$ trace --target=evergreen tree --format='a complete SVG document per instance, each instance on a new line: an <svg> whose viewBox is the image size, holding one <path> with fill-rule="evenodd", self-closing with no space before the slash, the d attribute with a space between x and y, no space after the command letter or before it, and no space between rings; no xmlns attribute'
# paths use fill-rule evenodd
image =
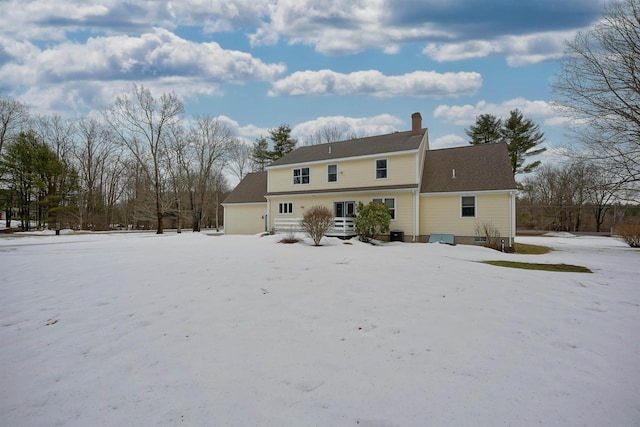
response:
<svg viewBox="0 0 640 427"><path fill-rule="evenodd" d="M544 142L544 134L539 130L539 126L530 119L525 119L519 109L511 110L508 120L504 120L490 114L484 114L477 117L475 124L465 131L471 139L470 144L498 143L502 142L507 144L513 173L529 173L541 164L539 160L525 166L523 162L529 157L541 154L546 148L533 149Z"/></svg>
<svg viewBox="0 0 640 427"><path fill-rule="evenodd" d="M270 162L271 157L270 153L268 149L268 143L265 137L259 137L255 142L253 146L251 156L252 164L252 168L253 172L257 172L264 171L266 164Z"/></svg>
<svg viewBox="0 0 640 427"><path fill-rule="evenodd" d="M359 236L361 241L368 242L376 238L379 234L388 232L390 228L391 215L388 208L383 204L379 202L371 202L365 205L361 202L358 202L357 209L357 215L353 220L355 231Z"/></svg>
<svg viewBox="0 0 640 427"><path fill-rule="evenodd" d="M0 163L0 167L5 172L4 179L12 194L12 206L18 208L23 230L29 231L31 219L37 219L39 223L48 221L49 210L57 206L60 202L59 189L55 187L56 179L63 171L63 165L52 150L45 144L37 140L33 132L21 132L16 139L8 145Z"/></svg>
<svg viewBox="0 0 640 427"><path fill-rule="evenodd" d="M482 114L476 118L476 123L464 131L471 139L470 144L477 145L475 144L494 143L501 142L502 134L501 135L502 120L491 114Z"/></svg>
<svg viewBox="0 0 640 427"><path fill-rule="evenodd" d="M282 157L292 151L296 148L297 140L290 138L291 130L288 124L282 124L276 129L269 129L270 138L273 143L273 149L270 153L270 158L274 161Z"/></svg>
<svg viewBox="0 0 640 427"><path fill-rule="evenodd" d="M525 119L519 110L515 109L510 112L510 116L503 124L501 132L503 141L507 144L513 173L529 173L541 164L540 160L524 165L525 160L529 157L540 154L546 150L546 148L533 149L544 142L544 135L539 129L539 125L535 124L531 119Z"/></svg>

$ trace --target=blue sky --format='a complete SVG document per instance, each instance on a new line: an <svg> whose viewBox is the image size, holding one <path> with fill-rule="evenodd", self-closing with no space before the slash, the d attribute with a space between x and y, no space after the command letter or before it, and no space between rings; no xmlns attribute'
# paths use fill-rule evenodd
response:
<svg viewBox="0 0 640 427"><path fill-rule="evenodd" d="M301 144L322 127L337 126L347 134L368 135L410 129L412 112L420 111L429 133L432 149L467 144L465 130L479 114L489 113L504 117L515 107L541 125L551 155L567 143L562 118L551 106L550 85L564 51L564 43L599 20L603 0L183 0L174 2L109 0L4 0L0 2L0 92L29 104L33 113L75 118L95 113L112 103L117 95L131 91L134 82L157 94L173 91L185 101L186 115L207 114L226 120L239 138L251 142L284 122L290 125Z"/></svg>

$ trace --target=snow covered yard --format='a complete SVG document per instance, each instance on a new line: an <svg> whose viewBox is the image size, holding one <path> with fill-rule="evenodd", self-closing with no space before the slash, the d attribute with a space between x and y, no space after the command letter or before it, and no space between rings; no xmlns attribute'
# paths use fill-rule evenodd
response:
<svg viewBox="0 0 640 427"><path fill-rule="evenodd" d="M276 236L208 236L195 233L173 234L99 234L0 238L0 424L8 426L465 426L639 426L640 422L640 253L611 238L521 237L518 242L549 245L558 250L545 255L507 255L480 247L393 243L377 246L326 239L323 247L278 244ZM497 267L474 262L494 259L575 264L589 267L594 274L529 271Z"/></svg>

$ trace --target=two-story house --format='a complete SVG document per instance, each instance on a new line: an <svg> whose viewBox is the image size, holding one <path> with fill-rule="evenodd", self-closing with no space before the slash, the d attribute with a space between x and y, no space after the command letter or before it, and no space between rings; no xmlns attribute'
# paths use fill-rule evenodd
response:
<svg viewBox="0 0 640 427"><path fill-rule="evenodd" d="M320 204L334 211L335 226L327 235L354 236L352 219L356 214L356 203L381 202L387 206L392 217L391 228L395 236L402 235L405 241L428 241L431 235L454 235L456 243L475 242L477 225L488 222L499 231L502 238L511 246L515 235L515 208L516 186L505 144L487 144L429 151L428 132L421 125L421 115L415 112L412 116L412 130L408 131L316 145L301 147L272 163L264 171L247 175L230 194L223 204L225 211L224 225L226 234L252 234L264 231L284 231L296 229L306 209Z"/></svg>

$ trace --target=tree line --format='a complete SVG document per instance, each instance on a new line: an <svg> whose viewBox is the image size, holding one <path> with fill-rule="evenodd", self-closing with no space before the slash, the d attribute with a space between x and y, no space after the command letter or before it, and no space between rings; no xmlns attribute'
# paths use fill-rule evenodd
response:
<svg viewBox="0 0 640 427"><path fill-rule="evenodd" d="M14 220L20 221L22 229L59 227L89 230L105 230L116 227L133 228L154 228L160 234L167 225L180 230L186 226L198 232L202 227L218 227L222 225L221 202L229 191L228 176L236 176L240 179L255 167L252 160L251 147L236 138L228 124L208 115L198 115L187 121L184 117L184 105L173 92L155 98L148 89L134 84L131 93L121 95L97 117L84 117L70 122L57 116L32 116L27 106L12 98L0 94L0 210L4 212L7 227Z"/></svg>
<svg viewBox="0 0 640 427"><path fill-rule="evenodd" d="M173 92L156 98L142 86L133 85L132 93L119 96L99 117L85 117L73 122L63 120L59 117L32 117L26 105L0 94L0 206L7 214L7 222L13 217L22 221L23 228L50 226L89 229L106 229L116 224L137 228L155 226L159 234L167 221L179 229L190 226L197 230L203 225L220 226L220 201L229 188L226 177L229 173L241 180L248 172L261 170L296 147L297 141L291 138L291 128L285 124L269 131L269 139L260 137L251 145L239 141L225 123L210 116L197 116L189 121L184 121L184 105ZM519 175L518 227L572 231L599 230L624 222L639 223L640 180L640 0L614 0L606 5L597 24L568 42L560 71L552 85L555 103L568 120L572 138L577 144L564 164L542 165L540 160L528 161L543 152L544 135L538 125L514 109L505 120L489 114L480 115L466 132L472 144L503 142L508 146L513 175ZM311 135L307 143L312 144L347 139L339 128L326 128Z"/></svg>
<svg viewBox="0 0 640 427"><path fill-rule="evenodd" d="M567 231L609 231L621 224L640 237L640 72L640 0L614 0L604 6L601 18L597 24L568 41L559 72L552 84L555 104L558 112L567 118L570 140L576 144L567 148L567 160L562 163L541 165L539 160L526 164L526 159L545 151L538 146L545 139L537 125L514 109L506 120L487 114L479 116L467 132L471 144L505 142L508 147L514 175L519 174L519 194L517 202L517 227Z"/></svg>

